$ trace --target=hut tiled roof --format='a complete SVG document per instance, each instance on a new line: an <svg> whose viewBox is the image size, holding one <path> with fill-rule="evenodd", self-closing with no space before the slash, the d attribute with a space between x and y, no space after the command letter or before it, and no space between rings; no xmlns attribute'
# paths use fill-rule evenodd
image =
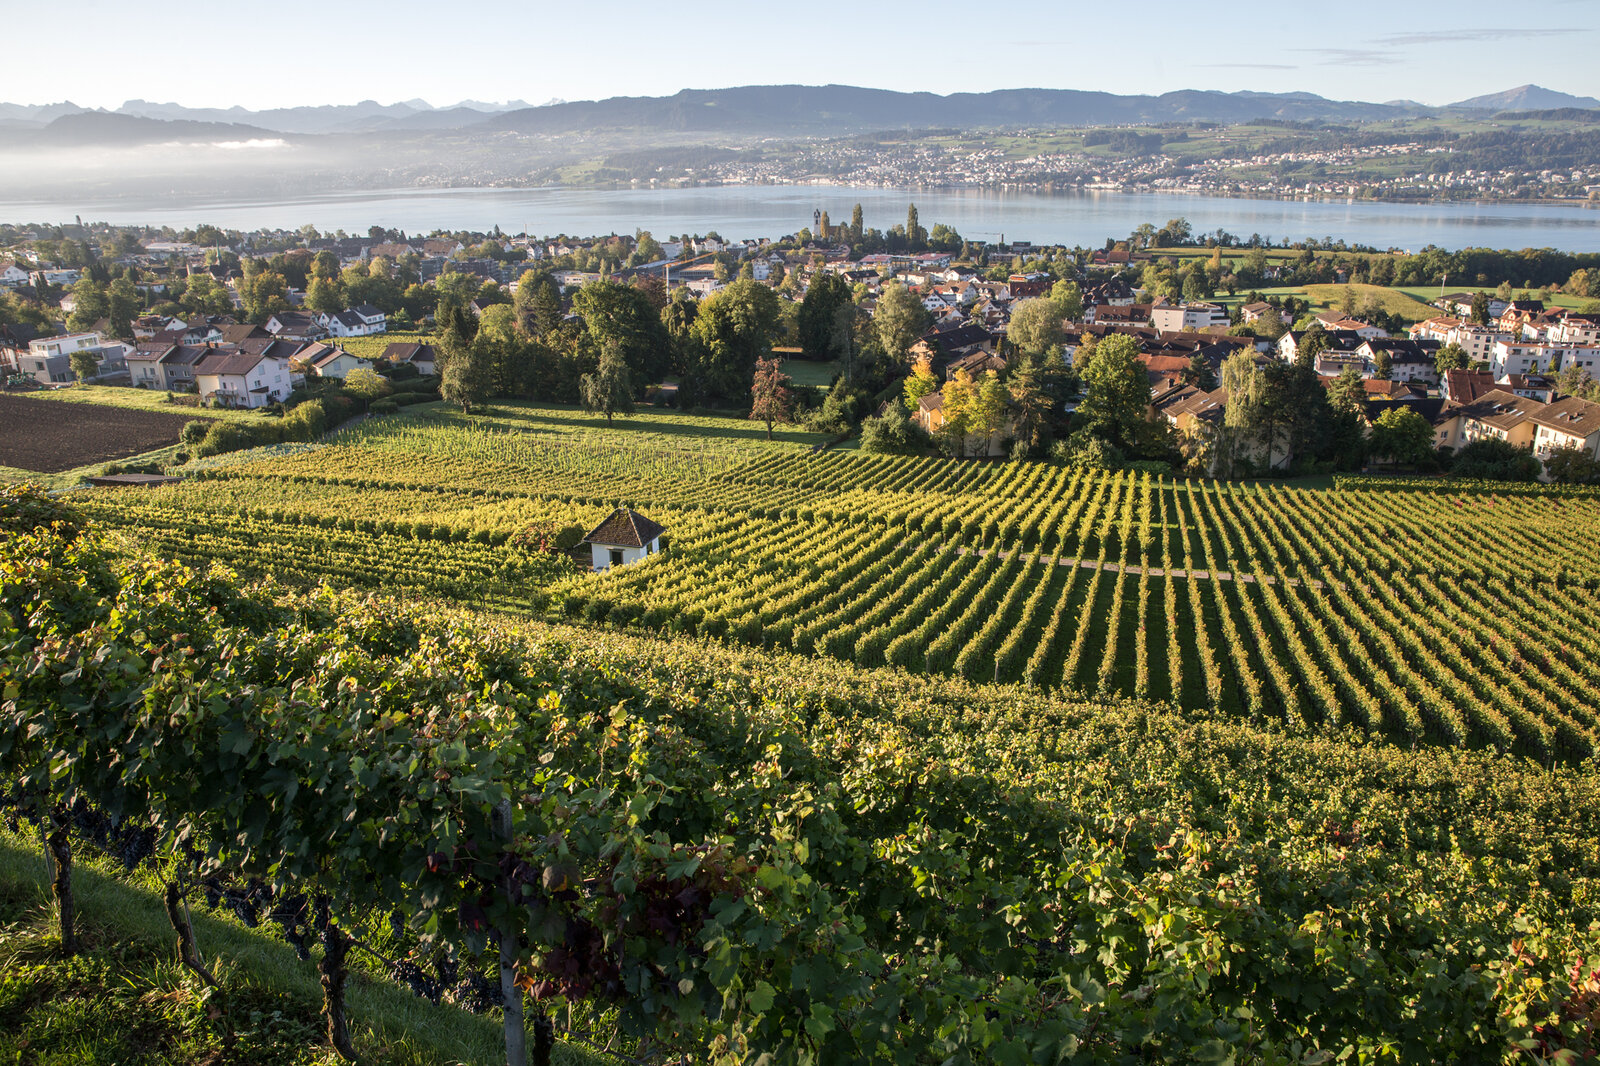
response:
<svg viewBox="0 0 1600 1066"><path fill-rule="evenodd" d="M664 532L664 528L627 507L619 507L584 538L584 542L623 547L644 547Z"/></svg>

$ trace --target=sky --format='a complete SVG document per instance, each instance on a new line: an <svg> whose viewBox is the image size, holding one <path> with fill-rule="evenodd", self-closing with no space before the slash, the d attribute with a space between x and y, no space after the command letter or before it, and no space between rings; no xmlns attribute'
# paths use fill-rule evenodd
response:
<svg viewBox="0 0 1600 1066"><path fill-rule="evenodd" d="M612 0L602 3L482 0L443 5L434 0L279 0L271 6L172 0L154 6L117 0L0 0L0 22L10 43L0 100L28 105L70 100L81 106L115 108L131 97L201 107L265 108L421 98L438 107L471 100L584 100L753 84L841 84L938 93L1033 87L1153 94L1181 89L1307 91L1338 100L1413 99L1432 106L1530 83L1581 96L1600 96L1600 0L1526 0L1516 5L1464 0L1445 5L1404 0L1351 0L1319 5L1242 3L1209 5L1163 0L991 4L937 0L892 4L812 0L799 4L702 0L693 4Z"/></svg>

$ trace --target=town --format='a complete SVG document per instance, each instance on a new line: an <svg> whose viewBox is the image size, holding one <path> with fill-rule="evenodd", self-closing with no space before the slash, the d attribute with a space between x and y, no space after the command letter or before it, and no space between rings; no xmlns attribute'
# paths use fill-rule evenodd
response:
<svg viewBox="0 0 1600 1066"><path fill-rule="evenodd" d="M1586 482L1600 475L1600 302L1600 256L1477 254L1477 260L1303 245L1274 249L1222 233L1198 235L1180 218L1092 249L968 241L943 224L923 229L914 207L886 232L866 227L859 205L840 223L818 208L794 236L769 242L704 235L579 238L437 232L421 238L373 227L365 237L307 232L137 231L106 226L0 230L10 257L0 262L0 368L12 390L89 383L163 392L208 406L282 410L331 390L349 396L352 379L377 396L388 379L445 381L450 352L462 352L453 393L468 407L496 395L582 403L586 376L610 353L627 372L605 403L745 409L759 359L781 358L787 400L772 412L878 451L1055 460L1111 468L1127 464L1231 478L1385 469ZM716 307L760 325L732 338L711 332ZM1498 287L1447 291L1446 278L1464 271ZM1416 292L1437 279L1440 293L1424 302Z"/></svg>

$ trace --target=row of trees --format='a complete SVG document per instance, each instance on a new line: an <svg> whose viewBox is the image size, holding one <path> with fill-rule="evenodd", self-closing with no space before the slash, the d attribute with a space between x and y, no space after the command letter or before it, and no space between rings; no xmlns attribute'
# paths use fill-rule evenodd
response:
<svg viewBox="0 0 1600 1066"><path fill-rule="evenodd" d="M572 297L573 320L565 317L558 285L548 273L530 271L521 278L514 302L491 305L478 314L457 300L441 297L437 325L444 397L468 410L494 396L520 396L564 403L586 403L608 414L622 413L641 388L677 377L680 405L743 405L759 358L768 355L784 327L778 299L772 289L748 279L736 281L701 302L680 288L668 302L658 283L630 284L607 279L584 286Z"/></svg>

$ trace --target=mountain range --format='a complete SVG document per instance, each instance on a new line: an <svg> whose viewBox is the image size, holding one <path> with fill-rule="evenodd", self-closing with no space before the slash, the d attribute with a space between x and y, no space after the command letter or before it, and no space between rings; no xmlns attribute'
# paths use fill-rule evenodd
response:
<svg viewBox="0 0 1600 1066"><path fill-rule="evenodd" d="M1260 119L1306 122L1366 122L1454 112L1487 112L1574 108L1600 109L1600 101L1527 85L1433 109L1409 100L1380 103L1330 100L1310 93L1271 93L1186 90L1151 96L1076 90L1025 88L979 93L910 93L846 86L777 85L682 91L667 97L622 97L580 102L551 101L535 107L520 99L498 104L467 100L442 108L417 99L384 105L370 100L354 104L253 110L240 107L198 108L134 99L113 110L83 108L69 102L44 105L0 104L0 138L14 143L83 144L103 137L114 143L158 142L176 137L288 135L311 136L452 131L546 135L632 130L687 134L828 135L892 129L1115 125L1196 121L1234 123Z"/></svg>
<svg viewBox="0 0 1600 1066"><path fill-rule="evenodd" d="M1504 111L1519 111L1550 110L1571 108L1588 109L1600 109L1600 100L1592 97L1579 97L1529 84L1498 93L1474 97L1448 106L1453 109Z"/></svg>

